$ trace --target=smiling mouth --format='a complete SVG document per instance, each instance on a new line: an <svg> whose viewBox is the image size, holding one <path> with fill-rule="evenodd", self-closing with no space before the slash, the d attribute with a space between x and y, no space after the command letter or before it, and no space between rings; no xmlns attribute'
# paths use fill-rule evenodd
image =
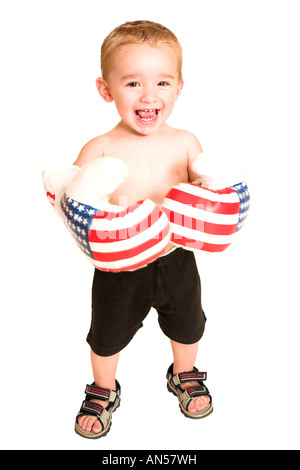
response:
<svg viewBox="0 0 300 470"><path fill-rule="evenodd" d="M140 120L146 123L150 123L154 121L157 117L159 112L159 109L142 109L140 110L136 110L135 112L139 119Z"/></svg>

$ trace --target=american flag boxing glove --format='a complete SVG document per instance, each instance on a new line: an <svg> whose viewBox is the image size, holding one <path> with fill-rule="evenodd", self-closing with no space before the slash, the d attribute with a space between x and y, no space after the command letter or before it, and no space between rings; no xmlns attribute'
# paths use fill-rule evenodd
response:
<svg viewBox="0 0 300 470"><path fill-rule="evenodd" d="M100 270L115 272L136 270L146 265L160 256L168 245L170 238L170 226L166 215L161 208L152 201L148 200L140 201L127 208L111 205L108 201L109 197L114 191L127 177L127 168L121 160L110 157L101 157L82 167L65 190L60 201L61 217L81 250L93 265Z"/></svg>
<svg viewBox="0 0 300 470"><path fill-rule="evenodd" d="M228 186L223 182L228 181L228 175L231 180L236 178L227 166L226 173L220 169L220 165L216 166L216 160L207 157L207 155L201 154L194 160L193 171L199 175L199 182L210 187L205 187L190 183L183 183L171 189L161 205L168 217L171 228L171 242L176 246L180 246L188 250L199 252L223 252L233 241L236 234L241 228L248 214L250 198L249 191L246 183L242 182ZM214 173L218 175L216 179Z"/></svg>

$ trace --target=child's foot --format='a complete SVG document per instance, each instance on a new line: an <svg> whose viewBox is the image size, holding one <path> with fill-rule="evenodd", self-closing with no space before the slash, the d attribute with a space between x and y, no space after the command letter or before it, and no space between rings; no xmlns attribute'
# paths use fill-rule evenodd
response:
<svg viewBox="0 0 300 470"><path fill-rule="evenodd" d="M87 385L85 393L86 393L86 399L83 403L79 412L76 417L75 428L76 433L86 438L93 439L104 436L110 431L112 414L120 404L120 397L121 389L120 385L116 380L116 390L105 389L96 386L95 384Z"/></svg>
<svg viewBox="0 0 300 470"><path fill-rule="evenodd" d="M203 383L206 379L206 373L197 371L199 370L195 366L192 371L173 374L173 363L167 371L167 381L168 379L167 387L169 391L176 395L179 401L179 405L182 412L185 416L195 419L200 419L212 413L213 409L212 399L207 388Z"/></svg>
<svg viewBox="0 0 300 470"><path fill-rule="evenodd" d="M82 430L95 433L96 434L101 432L102 427L99 421L95 416L90 416L86 415L82 416L78 419L78 423ZM210 396L204 396L200 397L197 397L192 400L187 409L192 413L196 413L201 411L207 407L210 402ZM188 382L181 385L182 389L186 390L186 389L190 387L199 386L199 382ZM91 402L97 403L101 405L105 408L108 406L108 403L100 400L92 399Z"/></svg>
<svg viewBox="0 0 300 470"><path fill-rule="evenodd" d="M196 413L201 411L205 409L209 404L211 400L209 396L205 395L206 396L197 397L192 400L188 406L188 410L192 413ZM181 388L185 390L189 388L190 387L195 387L200 385L198 384L200 383L192 381L194 382L189 382L182 384L181 383Z"/></svg>
<svg viewBox="0 0 300 470"><path fill-rule="evenodd" d="M96 434L100 433L102 430L102 426L96 416L83 415L78 418L78 424L83 431L92 432ZM90 402L96 403L100 405L104 408L108 407L108 402L103 401L95 399L91 399Z"/></svg>

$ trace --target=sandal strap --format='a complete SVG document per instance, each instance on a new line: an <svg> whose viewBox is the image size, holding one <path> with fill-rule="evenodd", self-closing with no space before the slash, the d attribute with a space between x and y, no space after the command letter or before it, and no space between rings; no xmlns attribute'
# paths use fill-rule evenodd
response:
<svg viewBox="0 0 300 470"><path fill-rule="evenodd" d="M186 389L186 390L191 398L203 396L208 396L209 394L209 390L203 385L204 386L200 386L190 387Z"/></svg>
<svg viewBox="0 0 300 470"><path fill-rule="evenodd" d="M201 383L207 379L207 373L205 372L199 372L195 367L193 371L192 371L176 374L172 376L172 380L175 386L182 384L180 383L184 383L192 381L196 381Z"/></svg>
<svg viewBox="0 0 300 470"><path fill-rule="evenodd" d="M103 412L104 408L103 406L97 403L92 402L88 401L83 401L80 412L82 414L84 414L84 411L86 411L98 417L100 417L101 413Z"/></svg>
<svg viewBox="0 0 300 470"><path fill-rule="evenodd" d="M76 421L78 424L78 419L82 416L88 415L95 416L98 420L102 426L103 429L105 429L111 418L111 413L101 405L100 404L88 401L83 401L82 405L78 414L77 413Z"/></svg>
<svg viewBox="0 0 300 470"><path fill-rule="evenodd" d="M185 372L178 374L178 376L180 380L181 383L184 383L192 381L203 381L207 379L207 373L205 372L194 371L196 370L193 371Z"/></svg>
<svg viewBox="0 0 300 470"><path fill-rule="evenodd" d="M112 390L98 387L94 384L90 385L86 385L85 393L87 396L87 398L96 398L101 400L104 401L114 402L116 398L117 394L117 392Z"/></svg>

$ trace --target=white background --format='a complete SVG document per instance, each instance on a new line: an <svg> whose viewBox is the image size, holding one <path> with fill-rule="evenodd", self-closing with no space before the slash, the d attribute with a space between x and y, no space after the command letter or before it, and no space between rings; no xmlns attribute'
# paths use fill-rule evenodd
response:
<svg viewBox="0 0 300 470"><path fill-rule="evenodd" d="M299 215L298 192L300 147L299 142L299 44L300 40L298 2L290 0L209 0L130 2L84 0L19 1L1 2L0 20L1 50L1 259L1 401L0 448L5 449L78 449L91 450L136 449L177 450L299 449ZM100 75L99 60L101 42L114 27L124 22L139 19L150 19L164 24L174 31L183 45L185 86L169 124L197 134L205 151L241 158L247 170L252 199L250 216L237 241L222 255L197 257L202 280L204 309L208 318L206 333L200 345L196 366L208 372L208 385L214 398L215 412L205 420L188 420L180 413L177 401L166 389L165 373L172 360L169 342L160 331L154 309L148 316L142 329L121 355L117 377L122 386L122 405L113 417L113 426L107 437L94 442L82 439L73 432L74 419L82 401L85 384L92 380L88 346L85 340L90 320L90 290L93 271L51 209L43 192L41 174L43 167L71 165L86 141L114 127L118 117L113 106L103 102L97 94L94 80Z"/></svg>

